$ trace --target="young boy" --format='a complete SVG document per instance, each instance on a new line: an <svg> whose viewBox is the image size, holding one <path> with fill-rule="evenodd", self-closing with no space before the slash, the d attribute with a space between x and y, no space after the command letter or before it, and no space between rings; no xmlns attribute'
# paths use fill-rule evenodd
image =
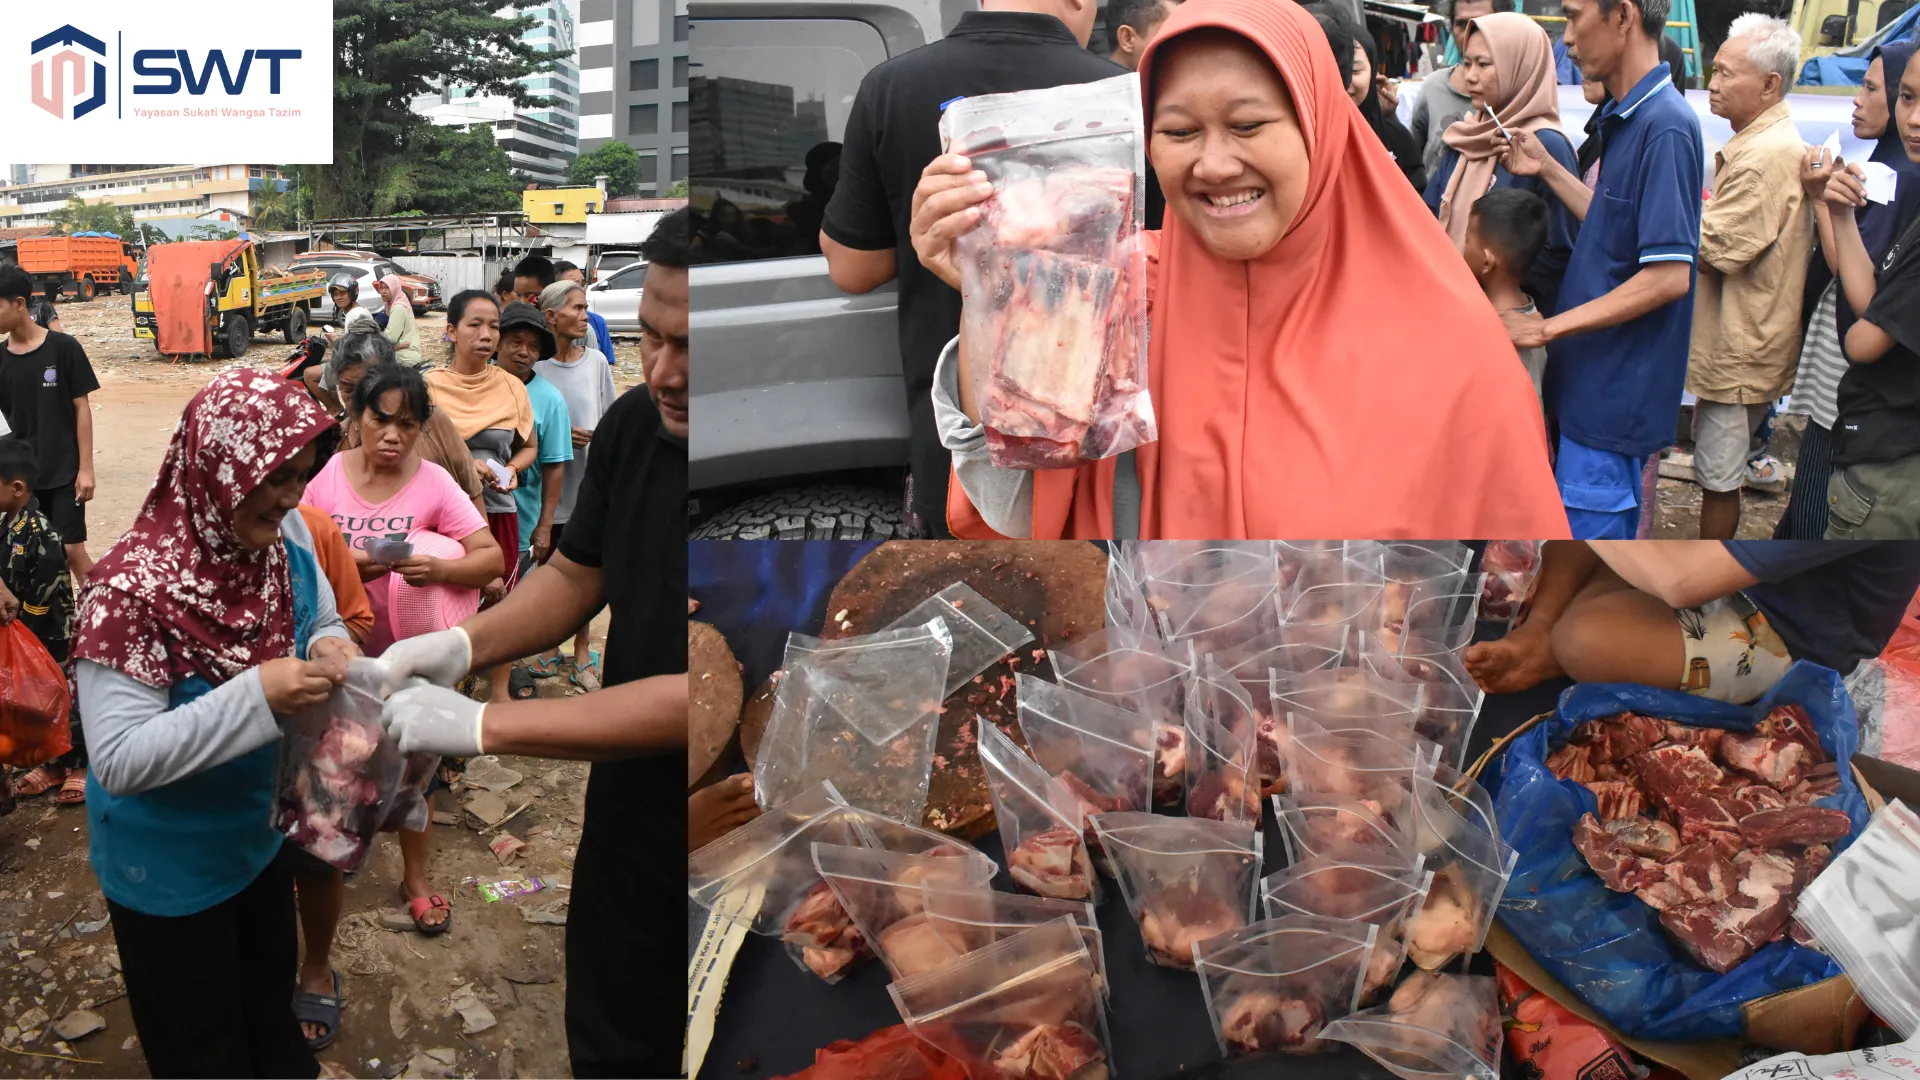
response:
<svg viewBox="0 0 1920 1080"><path fill-rule="evenodd" d="M546 319L534 306L514 302L504 309L499 322L500 343L496 359L497 366L524 382L534 414L537 454L535 465L522 472L515 493L519 523L520 579L524 580L533 567L544 563L552 552L555 530L554 519L563 493L565 464L575 458L567 400L555 385L535 373L535 364L552 357L556 344ZM506 680L495 680L493 701L507 701L510 687L514 697L532 696L532 680L526 671L515 667Z"/></svg>
<svg viewBox="0 0 1920 1080"><path fill-rule="evenodd" d="M545 256L534 254L525 257L512 268L515 280L514 290L516 297L537 308L541 291L556 280L555 264Z"/></svg>
<svg viewBox="0 0 1920 1080"><path fill-rule="evenodd" d="M68 661L75 600L61 536L40 510L30 485L36 476L37 462L32 446L18 437L0 437L0 626L18 618L64 668ZM84 802L86 757L77 710L70 717L72 748L67 755L27 773L18 784L19 795L31 797L60 786L59 803L72 804Z"/></svg>
<svg viewBox="0 0 1920 1080"><path fill-rule="evenodd" d="M0 351L0 411L14 435L24 439L34 450L39 466L31 487L41 509L65 543L67 564L76 579L83 579L93 563L86 550L85 504L95 493L90 395L100 387L81 344L71 336L39 326L31 316L33 288L31 277L16 265L0 266L0 332L7 335L6 347Z"/></svg>
<svg viewBox="0 0 1920 1080"><path fill-rule="evenodd" d="M1522 291L1521 281L1547 244L1547 207L1542 199L1530 192L1515 188L1495 188L1485 193L1472 206L1463 254L1494 309L1532 315L1536 310L1534 301ZM1547 356L1545 347L1519 349L1520 358L1539 395Z"/></svg>

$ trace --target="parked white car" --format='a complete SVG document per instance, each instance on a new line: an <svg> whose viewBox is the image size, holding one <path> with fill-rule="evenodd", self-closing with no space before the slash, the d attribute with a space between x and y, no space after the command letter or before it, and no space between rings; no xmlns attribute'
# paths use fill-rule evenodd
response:
<svg viewBox="0 0 1920 1080"><path fill-rule="evenodd" d="M602 271L599 281L587 288L589 309L606 320L610 333L639 333L639 308L647 264L643 262L634 262L613 271Z"/></svg>
<svg viewBox="0 0 1920 1080"><path fill-rule="evenodd" d="M374 269L370 264L350 262L338 263L305 262L298 265L300 271L322 270L330 281L334 275L344 272L355 275L358 283L357 305L373 313L385 311L385 302L374 288ZM310 310L312 322L318 325L328 324L335 318L335 311L330 289L326 295L312 303Z"/></svg>

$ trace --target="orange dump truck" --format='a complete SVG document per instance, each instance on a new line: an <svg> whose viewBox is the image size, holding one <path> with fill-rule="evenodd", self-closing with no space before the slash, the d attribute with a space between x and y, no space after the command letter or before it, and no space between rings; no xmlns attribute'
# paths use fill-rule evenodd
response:
<svg viewBox="0 0 1920 1080"><path fill-rule="evenodd" d="M36 291L52 299L65 298L91 300L97 293L118 290L124 293L131 293L138 261L131 247L115 236L86 235L33 237L19 240L16 251L17 262L33 279Z"/></svg>

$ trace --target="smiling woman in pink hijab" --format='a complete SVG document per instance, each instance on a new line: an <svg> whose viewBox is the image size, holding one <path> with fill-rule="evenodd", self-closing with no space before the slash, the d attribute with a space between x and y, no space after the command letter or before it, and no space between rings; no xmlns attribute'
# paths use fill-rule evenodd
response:
<svg viewBox="0 0 1920 1080"><path fill-rule="evenodd" d="M395 346L395 360L416 368L423 367L424 359L418 348L416 326L411 308L411 301L399 276L390 274L376 281L375 287L386 303L387 323L382 335Z"/></svg>
<svg viewBox="0 0 1920 1080"><path fill-rule="evenodd" d="M1524 287L1547 316L1556 312L1559 287L1585 208L1570 209L1562 204L1540 176L1514 176L1505 166L1510 134L1527 133L1568 170L1577 174L1575 149L1560 128L1556 74L1551 42L1545 31L1529 17L1512 12L1501 12L1473 19L1463 49L1460 82L1477 108L1443 132L1445 148L1426 189L1425 198L1458 249L1464 246L1473 204L1492 187L1516 187L1539 196L1548 206L1548 246L1524 277Z"/></svg>

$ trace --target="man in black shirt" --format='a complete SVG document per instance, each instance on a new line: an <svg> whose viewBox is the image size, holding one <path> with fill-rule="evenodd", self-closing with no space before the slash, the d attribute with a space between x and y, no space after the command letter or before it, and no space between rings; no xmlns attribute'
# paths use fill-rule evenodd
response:
<svg viewBox="0 0 1920 1080"><path fill-rule="evenodd" d="M32 317L32 278L16 265L0 266L0 333L7 336L6 348L0 352L0 414L13 434L29 442L40 464L33 486L35 498L63 542L70 572L78 583L93 565L84 545L87 539L85 505L95 493L90 395L100 387L80 342L63 332L47 329Z"/></svg>
<svg viewBox="0 0 1920 1080"><path fill-rule="evenodd" d="M959 332L961 296L918 263L909 236L912 194L926 165L942 152L938 128L942 105L955 98L1088 82L1125 73L1122 68L1085 50L1097 12L1096 0L983 0L983 10L967 12L943 39L883 63L865 75L845 129L837 186L823 218L820 241L834 283L850 293L866 293L897 277L899 341L910 415L912 494L909 510L921 535L945 537L950 456L938 438L930 395L935 365L942 348Z"/></svg>
<svg viewBox="0 0 1920 1080"><path fill-rule="evenodd" d="M684 208L664 219L640 251L649 264L640 311L645 385L618 399L596 429L577 506L556 554L501 603L454 630L403 640L386 651L391 690L416 675L439 685L403 689L389 698L383 718L403 749L455 756L501 753L594 760L571 891L567 928L567 1033L574 1076L679 1076L683 1033L680 935L673 931L684 909L685 767L687 692L685 647L689 214ZM555 647L604 604L610 609L603 690L581 696L484 705L445 688L465 674Z"/></svg>
<svg viewBox="0 0 1920 1080"><path fill-rule="evenodd" d="M1844 350L1850 362L1839 383L1828 496L1829 510L1828 540L1920 539L1920 222L1898 238L1877 269L1872 297L1863 314L1845 330Z"/></svg>
<svg viewBox="0 0 1920 1080"><path fill-rule="evenodd" d="M1809 660L1845 674L1885 647L1920 585L1920 544L1811 541L1596 541L1549 543L1543 553L1541 573L1526 619L1503 639L1470 646L1465 659L1470 672L1489 692L1516 692L1562 674L1584 682L1626 682L1682 689L1719 700L1743 703L1760 697L1794 660Z"/></svg>

